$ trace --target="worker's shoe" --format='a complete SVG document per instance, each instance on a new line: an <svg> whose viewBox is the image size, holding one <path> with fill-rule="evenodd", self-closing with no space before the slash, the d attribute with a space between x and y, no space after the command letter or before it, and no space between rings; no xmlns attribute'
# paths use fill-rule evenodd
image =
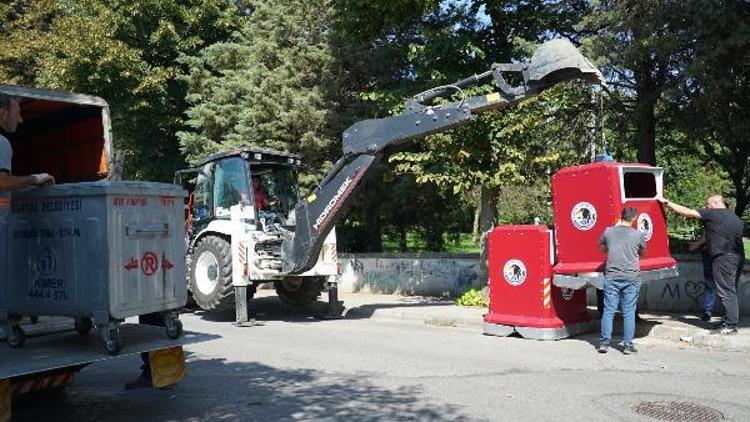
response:
<svg viewBox="0 0 750 422"><path fill-rule="evenodd" d="M625 355L630 355L638 352L634 344L623 344L622 353Z"/></svg>
<svg viewBox="0 0 750 422"><path fill-rule="evenodd" d="M609 343L606 343L602 342L601 344L600 342L597 348L597 352L603 354L607 353L609 348Z"/></svg>
<svg viewBox="0 0 750 422"><path fill-rule="evenodd" d="M710 313L702 313L700 317L700 320L704 322L708 322L710 321L712 316L711 315Z"/></svg>
<svg viewBox="0 0 750 422"><path fill-rule="evenodd" d="M151 380L141 375L134 379L125 383L125 389L130 390L144 388L149 388L153 387Z"/></svg>
<svg viewBox="0 0 750 422"><path fill-rule="evenodd" d="M711 335L733 335L738 333L736 327L725 326L711 331L710 332Z"/></svg>

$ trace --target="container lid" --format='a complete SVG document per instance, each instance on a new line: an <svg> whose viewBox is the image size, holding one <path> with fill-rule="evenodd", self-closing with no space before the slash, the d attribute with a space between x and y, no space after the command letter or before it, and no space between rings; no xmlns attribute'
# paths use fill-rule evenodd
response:
<svg viewBox="0 0 750 422"><path fill-rule="evenodd" d="M15 191L11 194L14 199L20 199L43 198L64 196L122 195L135 196L141 195L156 196L186 197L187 193L182 187L173 184L156 182L134 181L97 181L95 182L86 182L61 184L40 188L31 188Z"/></svg>

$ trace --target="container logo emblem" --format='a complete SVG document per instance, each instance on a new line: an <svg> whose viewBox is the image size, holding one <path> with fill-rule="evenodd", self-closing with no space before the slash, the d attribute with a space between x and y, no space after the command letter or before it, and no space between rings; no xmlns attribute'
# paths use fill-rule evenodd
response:
<svg viewBox="0 0 750 422"><path fill-rule="evenodd" d="M575 290L568 288L562 288L561 290L562 296L565 301L569 301L572 300L575 294Z"/></svg>
<svg viewBox="0 0 750 422"><path fill-rule="evenodd" d="M571 214L571 220L576 229L583 231L589 230L596 224L597 218L596 208L591 204L587 202L579 202L574 207Z"/></svg>
<svg viewBox="0 0 750 422"><path fill-rule="evenodd" d="M47 276L51 275L56 272L57 268L57 257L55 252L52 248L48 246L41 251L37 256L37 260L36 264L37 270L40 275Z"/></svg>
<svg viewBox="0 0 750 422"><path fill-rule="evenodd" d="M510 285L514 286L518 286L524 283L526 279L527 275L527 270L523 262L519 260L515 259L511 259L505 263L503 270L503 274L505 279Z"/></svg>
<svg viewBox="0 0 750 422"><path fill-rule="evenodd" d="M650 240L653 234L653 223L651 217L646 213L641 213L637 219L637 229L643 234L646 241Z"/></svg>

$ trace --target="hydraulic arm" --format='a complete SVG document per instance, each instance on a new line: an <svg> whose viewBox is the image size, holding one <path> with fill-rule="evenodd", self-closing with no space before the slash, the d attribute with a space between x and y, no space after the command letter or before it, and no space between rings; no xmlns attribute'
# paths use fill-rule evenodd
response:
<svg viewBox="0 0 750 422"><path fill-rule="evenodd" d="M416 139L456 127L471 121L480 113L510 106L536 95L557 83L577 78L596 84L603 84L602 74L567 40L559 39L541 44L530 60L521 63L495 64L486 72L463 79L451 85L440 86L418 94L408 100L403 114L384 118L364 120L353 124L342 135L343 154L319 185L307 198L299 203L288 220L288 230L284 234L282 246L283 258L283 272L291 274L301 274L314 266L324 240L332 228L342 220L350 208L354 194L361 182L381 159ZM487 95L469 97L439 105L426 105L429 101L457 93L463 97L462 88L475 85L491 76L497 91ZM519 82L514 85L506 79L509 75Z"/></svg>

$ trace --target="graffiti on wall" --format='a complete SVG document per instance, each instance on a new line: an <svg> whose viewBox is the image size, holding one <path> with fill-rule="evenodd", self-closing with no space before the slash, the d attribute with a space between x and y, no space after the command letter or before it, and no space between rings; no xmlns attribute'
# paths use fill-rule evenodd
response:
<svg viewBox="0 0 750 422"><path fill-rule="evenodd" d="M410 295L443 295L448 294L455 295L479 284L479 265L478 260L470 259L452 259L424 258L419 259L399 258L385 258L355 257L346 261L343 266L342 285L346 288L356 291L365 289L377 293L398 293Z"/></svg>
<svg viewBox="0 0 750 422"><path fill-rule="evenodd" d="M440 258L426 257L409 258L405 257L382 257L370 255L360 256L355 255L342 260L343 268L341 289L351 291L359 291L364 290L376 293L397 293L409 295L428 295L435 296L459 294L471 287L479 287L479 259L444 257ZM643 282L639 303L643 310L675 312L691 312L696 313L700 311L705 290L703 280L702 263L698 260L679 260L680 277L676 278ZM737 289L741 314L750 315L750 268L746 267Z"/></svg>
<svg viewBox="0 0 750 422"><path fill-rule="evenodd" d="M692 312L701 312L705 288L701 261L680 261L679 266L680 277L676 278L646 282L642 286L639 304L645 309L659 311ZM741 314L750 314L750 271L745 270L737 286L737 292ZM716 306L720 308L720 301L717 296Z"/></svg>

